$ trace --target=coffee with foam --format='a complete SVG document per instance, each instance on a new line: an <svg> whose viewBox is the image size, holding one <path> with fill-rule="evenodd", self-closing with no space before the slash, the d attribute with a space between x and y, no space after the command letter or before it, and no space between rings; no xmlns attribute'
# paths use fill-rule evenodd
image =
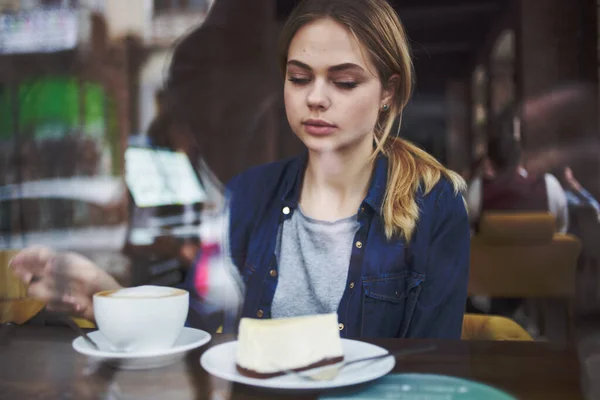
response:
<svg viewBox="0 0 600 400"><path fill-rule="evenodd" d="M107 291L99 293L98 296L117 298L158 298L167 297L186 294L186 292L182 290L169 287L146 285L137 287L125 288L114 291Z"/></svg>
<svg viewBox="0 0 600 400"><path fill-rule="evenodd" d="M111 350L134 352L150 352L162 350L172 347L183 328L188 313L189 301L189 293L185 290L169 287L147 285L143 286L106 291L96 293L93 297L94 316L99 330L111 346Z"/></svg>

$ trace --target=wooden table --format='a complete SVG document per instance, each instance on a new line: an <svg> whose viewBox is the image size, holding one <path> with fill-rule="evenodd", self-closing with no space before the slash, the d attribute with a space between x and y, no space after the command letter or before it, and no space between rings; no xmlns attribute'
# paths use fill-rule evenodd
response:
<svg viewBox="0 0 600 400"><path fill-rule="evenodd" d="M52 327L3 326L0 330L0 399L99 399L113 380L112 391L123 394L126 399L258 399L282 398L282 394L274 394L242 385L229 383L208 375L199 364L199 357L205 348L190 352L185 360L167 367L145 371L117 371L109 368L87 375L88 361L72 349L71 342L75 336L69 329ZM479 342L379 339L368 341L394 351L406 347L434 343L438 346L435 351L406 358L396 364L395 373L410 372L443 374L471 379L492 385L508 392L521 399L581 399L579 365L575 349L567 345L529 342ZM217 335L209 345L234 340L231 336ZM305 399L317 398L314 394L284 398Z"/></svg>

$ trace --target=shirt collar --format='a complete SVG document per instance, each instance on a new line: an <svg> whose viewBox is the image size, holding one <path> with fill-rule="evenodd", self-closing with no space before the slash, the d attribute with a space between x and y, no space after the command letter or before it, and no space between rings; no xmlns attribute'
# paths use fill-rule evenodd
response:
<svg viewBox="0 0 600 400"><path fill-rule="evenodd" d="M376 213L380 213L381 211L387 185L387 177L388 159L380 153L376 158L370 185L366 196L364 202L372 208ZM287 175L290 179L286 179L285 187L283 192L282 201L285 206L297 208L301 189L302 182L308 159L308 153L306 150L303 154L295 159Z"/></svg>
<svg viewBox="0 0 600 400"><path fill-rule="evenodd" d="M367 204L377 213L381 213L385 193L387 186L388 164L388 159L384 155L380 154L376 157L373 173L370 186L364 201Z"/></svg>
<svg viewBox="0 0 600 400"><path fill-rule="evenodd" d="M282 201L284 205L295 209L298 205L302 182L308 159L308 151L304 151L303 154L296 158L292 163L285 179L285 187L283 192Z"/></svg>

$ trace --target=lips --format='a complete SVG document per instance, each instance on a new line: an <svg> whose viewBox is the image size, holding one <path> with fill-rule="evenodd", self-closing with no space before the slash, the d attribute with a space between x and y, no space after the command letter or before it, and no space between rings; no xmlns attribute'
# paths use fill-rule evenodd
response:
<svg viewBox="0 0 600 400"><path fill-rule="evenodd" d="M317 136L332 134L337 128L337 126L326 121L318 119L309 119L303 122L303 124L306 132L312 135L319 135Z"/></svg>

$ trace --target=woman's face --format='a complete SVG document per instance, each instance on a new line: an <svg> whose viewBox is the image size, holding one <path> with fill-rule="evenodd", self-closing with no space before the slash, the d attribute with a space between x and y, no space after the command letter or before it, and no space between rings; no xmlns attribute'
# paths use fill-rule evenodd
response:
<svg viewBox="0 0 600 400"><path fill-rule="evenodd" d="M362 146L371 150L375 125L382 106L390 102L391 93L383 89L373 64L362 46L346 28L331 19L320 19L304 26L296 33L289 47L284 97L288 121L293 131L311 151L317 152L340 151Z"/></svg>

